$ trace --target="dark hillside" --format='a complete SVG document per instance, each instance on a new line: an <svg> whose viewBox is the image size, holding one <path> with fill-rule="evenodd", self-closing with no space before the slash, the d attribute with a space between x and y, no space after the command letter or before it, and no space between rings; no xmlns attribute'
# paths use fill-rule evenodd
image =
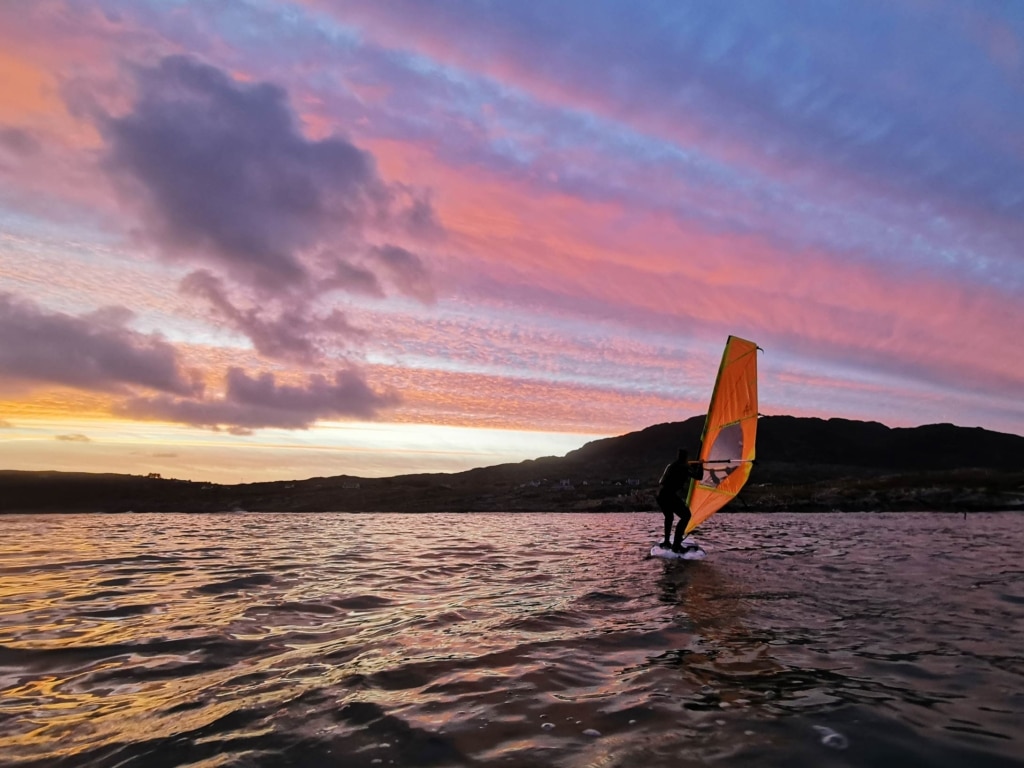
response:
<svg viewBox="0 0 1024 768"><path fill-rule="evenodd" d="M453 511L654 510L653 494L662 469L682 446L696 454L704 419L702 415L682 422L655 425L626 435L593 441L561 457L548 457L448 474L423 474L371 479L343 476L290 481L227 485L124 475L0 471L0 512L35 511L304 511ZM749 482L732 510L943 510L1024 509L1024 437L945 424L893 429L874 422L770 416L759 420L758 456Z"/></svg>
<svg viewBox="0 0 1024 768"><path fill-rule="evenodd" d="M774 462L825 464L908 470L912 469L949 470L961 468L980 468L1010 470L1024 467L1024 437L949 424L926 425L914 428L890 428L878 423L833 419L799 418L787 416L768 416L759 420L758 455Z"/></svg>
<svg viewBox="0 0 1024 768"><path fill-rule="evenodd" d="M1024 469L1024 437L948 424L929 425L913 428L890 428L879 423L834 419L801 418L788 416L765 416L759 419L756 476L761 480L771 480L774 473L789 474L808 471L815 475L862 474L864 469L894 472L917 470L947 470L974 468L1005 471ZM587 466L604 471L612 468L633 476L653 479L681 446L696 455L705 418L701 415L682 422L655 425L631 434L591 442L565 456L566 465L582 468Z"/></svg>

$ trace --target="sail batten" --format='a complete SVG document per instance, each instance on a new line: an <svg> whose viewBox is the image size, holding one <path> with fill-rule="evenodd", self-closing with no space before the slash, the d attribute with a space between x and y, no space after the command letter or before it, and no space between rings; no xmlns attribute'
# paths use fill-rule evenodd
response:
<svg viewBox="0 0 1024 768"><path fill-rule="evenodd" d="M705 464L703 477L691 481L686 501L692 514L686 532L692 530L735 498L749 477L755 456L756 429L758 413L757 396L757 345L753 342L729 335L716 379L701 440L700 458Z"/></svg>

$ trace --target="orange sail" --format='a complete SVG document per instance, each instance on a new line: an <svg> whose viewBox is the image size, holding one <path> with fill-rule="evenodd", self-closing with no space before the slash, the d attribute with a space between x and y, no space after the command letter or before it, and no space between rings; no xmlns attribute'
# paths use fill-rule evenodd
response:
<svg viewBox="0 0 1024 768"><path fill-rule="evenodd" d="M755 443L758 412L757 395L757 344L734 336L728 336L702 435L700 458L704 463L704 474L699 480L691 480L687 498L691 516L686 532L690 532L733 499L740 491L749 477L755 455Z"/></svg>

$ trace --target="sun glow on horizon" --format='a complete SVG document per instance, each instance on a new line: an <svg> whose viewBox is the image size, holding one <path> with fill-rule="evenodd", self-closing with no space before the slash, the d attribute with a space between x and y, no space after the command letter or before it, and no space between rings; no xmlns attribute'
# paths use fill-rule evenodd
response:
<svg viewBox="0 0 1024 768"><path fill-rule="evenodd" d="M304 431L264 430L252 435L240 435L155 422L143 424L113 419L33 418L8 418L0 424L0 469L35 471L104 472L147 474L154 472L166 478L228 483L305 479L318 476L351 475L365 477L387 477L406 474L459 472L474 468L564 454L606 434L544 432L381 422L327 422Z"/></svg>

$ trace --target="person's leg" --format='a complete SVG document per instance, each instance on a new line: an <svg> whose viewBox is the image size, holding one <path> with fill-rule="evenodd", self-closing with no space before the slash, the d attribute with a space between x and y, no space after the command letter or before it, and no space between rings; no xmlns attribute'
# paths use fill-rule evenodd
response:
<svg viewBox="0 0 1024 768"><path fill-rule="evenodd" d="M677 552L681 550L681 546L684 535L691 516L689 509L683 501L679 499L679 504L675 512L680 518L676 528L672 549Z"/></svg>
<svg viewBox="0 0 1024 768"><path fill-rule="evenodd" d="M660 546L665 549L669 548L671 539L671 534L674 517L674 513L670 500L664 494L659 494L656 499L658 504L662 511L664 516L664 535Z"/></svg>

